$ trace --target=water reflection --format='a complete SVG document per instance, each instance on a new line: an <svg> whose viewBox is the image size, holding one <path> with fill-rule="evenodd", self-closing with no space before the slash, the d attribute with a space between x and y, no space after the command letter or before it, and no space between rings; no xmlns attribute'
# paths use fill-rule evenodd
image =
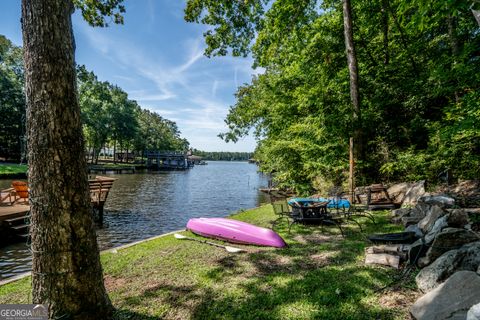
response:
<svg viewBox="0 0 480 320"><path fill-rule="evenodd" d="M197 166L191 170L185 171L111 175L118 179L114 184L106 203L103 229L97 229L98 240L101 250L143 239L171 231L184 228L189 218L196 217L218 217L225 216L239 210L255 207L266 200L258 188L267 184L267 179L262 175L258 173L255 165L244 162L211 162L204 166ZM31 265L29 252L24 242L0 248L0 279L30 270Z"/></svg>

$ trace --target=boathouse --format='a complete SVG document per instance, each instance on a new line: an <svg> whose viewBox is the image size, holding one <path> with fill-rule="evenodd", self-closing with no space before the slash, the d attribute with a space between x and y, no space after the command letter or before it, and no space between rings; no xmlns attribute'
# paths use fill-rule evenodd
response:
<svg viewBox="0 0 480 320"><path fill-rule="evenodd" d="M188 161L186 154L181 152L167 151L146 151L147 163L147 168L151 170L185 170L193 166L193 162Z"/></svg>

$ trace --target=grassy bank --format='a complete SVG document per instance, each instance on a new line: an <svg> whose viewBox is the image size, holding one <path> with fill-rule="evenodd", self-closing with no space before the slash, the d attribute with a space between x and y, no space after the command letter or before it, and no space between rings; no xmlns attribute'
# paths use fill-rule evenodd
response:
<svg viewBox="0 0 480 320"><path fill-rule="evenodd" d="M400 271L379 267L371 267L363 265L365 238L358 232L358 228L352 224L347 227L347 237L343 240L337 228L294 226L289 235L284 224L277 229L290 246L285 249L279 249L242 246L247 252L230 254L222 249L186 240L177 240L172 236L168 236L102 255L106 286L113 303L117 309L116 319L301 319L408 319L408 306L418 294L414 290L406 288L376 292L380 288L389 284ZM30 278L0 287L0 303L28 303L30 299ZM270 205L236 214L233 218L268 227L274 218ZM398 227L387 223L387 213L377 213L375 225L365 219L359 220L368 233L397 231Z"/></svg>
<svg viewBox="0 0 480 320"><path fill-rule="evenodd" d="M28 171L28 166L26 165L14 164L0 164L0 179L5 178L5 179L12 178L22 178L26 177L27 169Z"/></svg>

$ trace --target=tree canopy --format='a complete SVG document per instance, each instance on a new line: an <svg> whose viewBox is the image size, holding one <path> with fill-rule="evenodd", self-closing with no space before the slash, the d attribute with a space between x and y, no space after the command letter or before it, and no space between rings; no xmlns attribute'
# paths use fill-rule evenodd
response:
<svg viewBox="0 0 480 320"><path fill-rule="evenodd" d="M128 94L123 89L106 81L100 81L94 73L87 70L85 66L77 66L78 94L84 132L87 148L94 161L98 160L101 149L107 146L117 147L119 151L127 150L136 152L140 154L145 150L188 151L189 143L181 134L175 122L165 119L157 113L144 109L135 101L128 98ZM0 35L0 112L2 116L0 120L0 157L19 161L24 154L25 116L24 71L22 57L23 52L21 47L14 46L8 39Z"/></svg>
<svg viewBox="0 0 480 320"><path fill-rule="evenodd" d="M443 171L450 170L457 178L474 178L480 176L480 134L478 117L480 110L479 88L480 84L480 34L468 1L443 2L392 0L358 1L353 3L353 36L357 51L362 118L360 125L365 143L365 158L357 164L363 175L357 175L357 183L406 179L411 180L425 178L435 182ZM255 156L263 171L273 173L278 183L307 192L323 183L338 184L345 182L348 169L348 142L356 127L350 103L349 80L343 33L342 5L340 1L288 0L205 1L189 0L185 10L186 20L210 25L211 29L205 33L206 55L253 55L255 66L263 67L265 71L237 90L236 101L225 120L229 130L219 135L227 141L234 141L252 131L258 140Z"/></svg>
<svg viewBox="0 0 480 320"><path fill-rule="evenodd" d="M0 113L1 117L0 126L0 157L3 158L17 161L21 159L24 146L25 122L25 111L24 78L22 52L21 48L12 44L12 42L2 35L0 35Z"/></svg>

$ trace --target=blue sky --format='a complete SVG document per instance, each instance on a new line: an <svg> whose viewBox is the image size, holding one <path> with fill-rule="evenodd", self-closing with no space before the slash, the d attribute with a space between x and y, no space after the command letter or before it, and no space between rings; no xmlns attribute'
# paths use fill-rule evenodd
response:
<svg viewBox="0 0 480 320"><path fill-rule="evenodd" d="M255 143L254 138L248 137L235 144L222 142L216 135L226 130L224 120L229 108L235 101L234 94L238 85L249 82L253 73L260 72L251 68L252 62L251 58L215 57L210 59L203 56L204 42L202 34L207 28L202 25L188 23L183 20L184 1L176 0L125 0L126 12L124 25L111 25L107 28L91 28L82 19L80 14L75 13L73 17L73 25L76 41L76 59L78 64L83 64L97 75L100 80L117 84L126 91L131 99L137 100L140 105L176 122L185 138L189 140L193 148L209 151L254 151ZM21 7L21 0L4 0L1 5L0 18L0 33L4 35L18 45L22 44L20 23Z"/></svg>

